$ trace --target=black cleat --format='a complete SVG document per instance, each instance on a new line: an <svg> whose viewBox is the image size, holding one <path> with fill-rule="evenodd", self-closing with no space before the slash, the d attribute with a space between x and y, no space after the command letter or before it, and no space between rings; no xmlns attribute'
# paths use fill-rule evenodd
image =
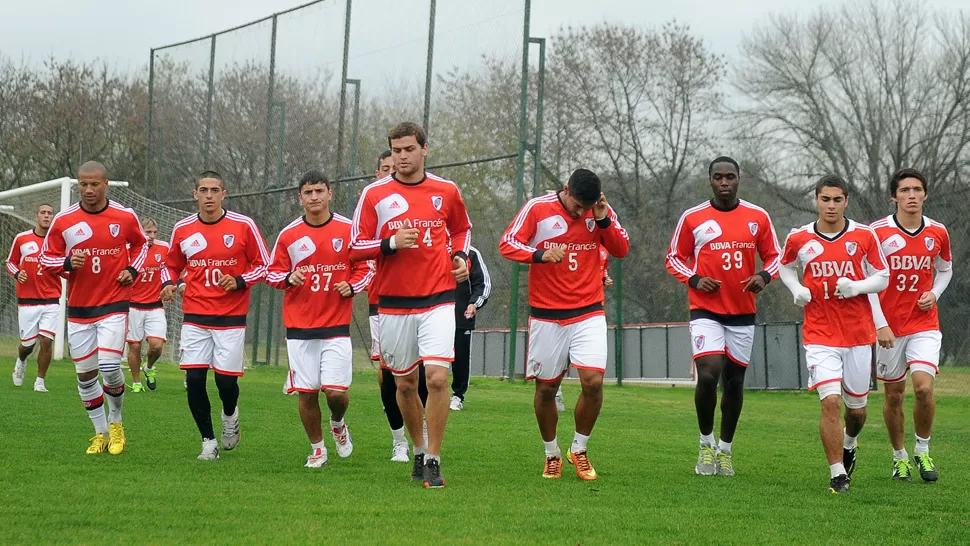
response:
<svg viewBox="0 0 970 546"><path fill-rule="evenodd" d="M852 476L856 466L856 457L857 447L850 450L843 448L843 464L846 470L848 478Z"/></svg>
<svg viewBox="0 0 970 546"><path fill-rule="evenodd" d="M908 459L893 459L893 468L892 479L898 481L912 481L912 466Z"/></svg>
<svg viewBox="0 0 970 546"><path fill-rule="evenodd" d="M922 478L926 482L935 482L938 478L938 473L936 469L935 464L932 459L927 453L922 455L914 455L914 460Z"/></svg>
<svg viewBox="0 0 970 546"><path fill-rule="evenodd" d="M849 491L850 480L848 476L843 474L830 479L830 486L828 490L830 493L835 494L844 493Z"/></svg>
<svg viewBox="0 0 970 546"><path fill-rule="evenodd" d="M445 481L440 471L440 462L437 460L429 460L424 466L424 487L429 488L443 488L445 485Z"/></svg>
<svg viewBox="0 0 970 546"><path fill-rule="evenodd" d="M413 458L413 467L411 477L411 481L418 480L424 480L424 459L425 455L423 454L415 454Z"/></svg>

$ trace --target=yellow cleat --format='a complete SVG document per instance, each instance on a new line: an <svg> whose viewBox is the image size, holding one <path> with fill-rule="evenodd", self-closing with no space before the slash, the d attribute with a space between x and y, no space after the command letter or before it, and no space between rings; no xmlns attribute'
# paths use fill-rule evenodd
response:
<svg viewBox="0 0 970 546"><path fill-rule="evenodd" d="M90 439L91 445L86 449L86 454L100 454L107 450L109 443L107 438L102 433L98 433Z"/></svg>
<svg viewBox="0 0 970 546"><path fill-rule="evenodd" d="M119 455L123 453L126 443L125 432L121 423L111 423L109 426L109 431L108 452L112 455Z"/></svg>

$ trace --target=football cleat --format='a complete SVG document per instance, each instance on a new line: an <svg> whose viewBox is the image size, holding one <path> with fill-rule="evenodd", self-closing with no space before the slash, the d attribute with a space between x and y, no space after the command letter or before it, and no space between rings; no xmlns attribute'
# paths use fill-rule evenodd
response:
<svg viewBox="0 0 970 546"><path fill-rule="evenodd" d="M850 478L844 473L830 479L830 486L828 489L829 493L835 494L844 493L849 491Z"/></svg>
<svg viewBox="0 0 970 546"><path fill-rule="evenodd" d="M912 466L908 459L893 459L893 471L892 476L893 480L904 481L911 481L912 477Z"/></svg>
<svg viewBox="0 0 970 546"><path fill-rule="evenodd" d="M219 460L219 447L217 441L214 439L204 439L202 442L202 450L200 454L196 459L204 461L211 460Z"/></svg>
<svg viewBox="0 0 970 546"><path fill-rule="evenodd" d="M123 453L126 443L125 432L122 423L109 423L109 437L108 452L112 455L119 455Z"/></svg>
<svg viewBox="0 0 970 546"><path fill-rule="evenodd" d="M553 479L557 479L561 477L562 473L562 456L547 456L545 462L544 470L542 474L542 478Z"/></svg>
<svg viewBox="0 0 970 546"><path fill-rule="evenodd" d="M412 481L415 480L423 480L424 476L424 460L425 456L422 452L422 454L414 454L412 473L411 477Z"/></svg>
<svg viewBox="0 0 970 546"><path fill-rule="evenodd" d="M326 449L316 448L307 458L305 466L307 468L320 468L328 464L328 454Z"/></svg>
<svg viewBox="0 0 970 546"><path fill-rule="evenodd" d="M222 448L227 451L234 449L238 445L240 438L239 418L238 417L239 411L237 406L232 416L227 416L220 411L222 422Z"/></svg>
<svg viewBox="0 0 970 546"><path fill-rule="evenodd" d="M49 392L46 386L45 380L42 378L36 378L33 389L36 392L46 393Z"/></svg>
<svg viewBox="0 0 970 546"><path fill-rule="evenodd" d="M145 376L145 381L147 386L149 390L155 390L157 387L157 371L153 368L146 368L142 369Z"/></svg>
<svg viewBox="0 0 970 546"><path fill-rule="evenodd" d="M597 479L598 475L588 459L586 450L574 453L571 452L569 457L570 463L574 465L576 469L577 477L582 480L588 481Z"/></svg>
<svg viewBox="0 0 970 546"><path fill-rule="evenodd" d="M86 451L87 455L104 453L107 449L110 442L103 433L98 433L90 439L91 444Z"/></svg>
<svg viewBox="0 0 970 546"><path fill-rule="evenodd" d="M846 470L848 477L851 477L856 467L856 461L857 447L850 450L848 449L843 449L843 464Z"/></svg>
<svg viewBox="0 0 970 546"><path fill-rule="evenodd" d="M350 456L353 450L353 442L348 428L345 423L340 428L336 428L331 425L331 431L335 444L338 455L342 458L346 458Z"/></svg>
<svg viewBox="0 0 970 546"><path fill-rule="evenodd" d="M938 478L938 473L932 458L928 454L914 455L914 460L919 471L922 479L927 482L935 482Z"/></svg>
<svg viewBox="0 0 970 546"><path fill-rule="evenodd" d="M717 452L713 446L701 446L699 449L699 453L697 462L695 466L695 474L702 475L715 475L717 472Z"/></svg>
<svg viewBox="0 0 970 546"><path fill-rule="evenodd" d="M463 408L463 403L462 399L457 396L452 396L450 400L450 411L461 411Z"/></svg>
<svg viewBox="0 0 970 546"><path fill-rule="evenodd" d="M131 384L131 391L134 393L140 393L145 392L148 390L139 382Z"/></svg>
<svg viewBox="0 0 970 546"><path fill-rule="evenodd" d="M404 463L409 462L409 450L407 442L395 442L392 446L392 453L391 462L402 462Z"/></svg>
<svg viewBox="0 0 970 546"><path fill-rule="evenodd" d="M424 466L424 471L423 476L425 488L443 488L445 485L445 480L441 474L440 469L440 464L439 460L429 460Z"/></svg>
<svg viewBox="0 0 970 546"><path fill-rule="evenodd" d="M14 370L12 374L12 379L14 386L19 387L23 385L26 369L26 362L17 361Z"/></svg>
<svg viewBox="0 0 970 546"><path fill-rule="evenodd" d="M717 455L716 471L717 475L730 476L734 476L735 472L733 466L732 454L723 452L718 452Z"/></svg>

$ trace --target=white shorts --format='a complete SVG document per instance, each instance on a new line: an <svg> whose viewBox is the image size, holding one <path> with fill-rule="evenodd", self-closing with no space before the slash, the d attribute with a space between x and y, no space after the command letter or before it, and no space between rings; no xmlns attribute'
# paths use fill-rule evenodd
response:
<svg viewBox="0 0 970 546"><path fill-rule="evenodd" d="M89 323L81 323L68 321L67 332L69 348L77 373L84 373L98 370L99 362L106 363L118 363L122 360L126 330L127 314L121 313L107 316L95 322Z"/></svg>
<svg viewBox="0 0 970 546"><path fill-rule="evenodd" d="M371 338L370 355L370 361L380 361L381 357L379 333L379 319L378 315L369 316L369 326Z"/></svg>
<svg viewBox="0 0 970 546"><path fill-rule="evenodd" d="M290 370L287 381L287 392L315 392L328 389L346 391L352 383L352 350L350 337L337 337L328 339L302 340L287 339L286 343Z"/></svg>
<svg viewBox="0 0 970 546"><path fill-rule="evenodd" d="M454 361L454 338L456 326L454 304L450 303L417 314L379 314L379 337L382 361L381 366L388 369L395 375L407 375L415 370L419 363L450 363Z"/></svg>
<svg viewBox="0 0 970 546"><path fill-rule="evenodd" d="M755 326L732 326L724 325L714 320L701 318L690 321L689 326L691 337L691 346L694 359L715 354L724 354L729 359L739 365L745 367L749 365L754 340Z"/></svg>
<svg viewBox="0 0 970 546"><path fill-rule="evenodd" d="M181 369L200 368L212 368L217 372L225 375L242 376L244 367L244 354L245 328L215 329L205 328L189 324L183 324L181 329L180 344L180 355L179 360Z"/></svg>
<svg viewBox="0 0 970 546"><path fill-rule="evenodd" d="M149 338L159 339L166 342L167 324L164 308L160 308L145 310L135 308L131 308L129 312L128 329L126 342L131 343L138 343Z"/></svg>
<svg viewBox="0 0 970 546"><path fill-rule="evenodd" d="M907 368L912 372L921 371L934 377L939 373L938 366L941 349L942 335L940 331L925 331L896 338L893 349L885 349L877 346L876 355L877 369L877 378L885 382L896 382L905 381Z"/></svg>
<svg viewBox="0 0 970 546"><path fill-rule="evenodd" d="M40 335L50 339L54 339L59 313L59 304L47 304L45 305L32 305L18 306L18 313L21 345L25 347L32 347Z"/></svg>
<svg viewBox="0 0 970 546"><path fill-rule="evenodd" d="M564 325L554 321L530 318L526 376L527 380L534 379L545 382L554 382L567 372L567 364L579 369L585 369L605 372L607 356L607 325L605 315L599 314L573 323Z"/></svg>
<svg viewBox="0 0 970 546"><path fill-rule="evenodd" d="M841 395L846 407L857 409L866 406L871 376L871 346L867 345L850 347L830 347L819 345L805 345L806 359L809 373L808 390L818 390L820 400L832 395Z"/></svg>

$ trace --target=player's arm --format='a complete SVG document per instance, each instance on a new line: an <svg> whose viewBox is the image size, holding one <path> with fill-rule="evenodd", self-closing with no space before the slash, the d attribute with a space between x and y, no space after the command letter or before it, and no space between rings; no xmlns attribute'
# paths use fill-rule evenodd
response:
<svg viewBox="0 0 970 546"><path fill-rule="evenodd" d="M19 264L21 263L22 256L20 250L19 238L15 238L12 244L10 251L8 255L6 264L7 270L12 276L20 282L23 282L27 279L21 280Z"/></svg>
<svg viewBox="0 0 970 546"><path fill-rule="evenodd" d="M382 253L386 255L393 254L396 249L396 245L392 246L393 236L383 239L378 238L377 213L375 207L370 201L369 192L365 189L360 198L352 220L350 248L350 260L355 261L364 261L377 258Z"/></svg>
<svg viewBox="0 0 970 546"><path fill-rule="evenodd" d="M82 266L85 260L83 255L71 256L66 256L67 252L66 243L60 230L58 224L59 217L56 216L50 226L42 247L39 259L41 267L55 274L60 274L65 271L70 271Z"/></svg>
<svg viewBox="0 0 970 546"><path fill-rule="evenodd" d="M721 286L721 281L710 277L702 277L694 272L687 264L688 259L693 259L695 241L692 229L686 221L687 211L681 217L674 231L666 260L666 266L669 272L680 282L687 285L691 288L707 293L715 292Z"/></svg>
<svg viewBox="0 0 970 546"><path fill-rule="evenodd" d="M529 242L535 234L536 228L536 222L532 214L532 202L523 206L505 232L499 244L499 252L504 258L517 262L527 264L549 262L557 263L561 262L565 254L561 248L557 247L546 250L541 250L530 246Z"/></svg>
<svg viewBox="0 0 970 546"><path fill-rule="evenodd" d="M160 266L161 293L160 298L164 301L172 301L178 284L184 284L182 277L186 264L186 258L182 251L181 245L179 239L178 229L173 231L169 250L163 262Z"/></svg>
<svg viewBox="0 0 970 546"><path fill-rule="evenodd" d="M447 220L447 229L451 236L452 246L452 258L459 257L465 262L466 268L468 268L468 253L470 252L471 240L471 233L472 225L466 207L459 190L455 186L454 196L450 201L450 205L449 214Z"/></svg>
<svg viewBox="0 0 970 546"><path fill-rule="evenodd" d="M363 262L352 262L351 276L348 282L351 290L351 296L362 292L368 288L376 273L376 266L373 260L368 260Z"/></svg>
<svg viewBox="0 0 970 546"><path fill-rule="evenodd" d="M867 295L872 310L872 314L877 335L877 343L882 347L888 349L894 347L895 336L889 325L881 306L878 294L871 293Z"/></svg>
<svg viewBox="0 0 970 546"><path fill-rule="evenodd" d="M602 246L612 255L619 258L625 257L629 252L630 247L628 234L618 221L617 215L607 202L605 196L601 193L600 199L593 208L594 218L599 233Z"/></svg>
<svg viewBox="0 0 970 546"><path fill-rule="evenodd" d="M846 277L840 277L836 283L835 295L847 298L867 294L875 294L885 289L889 283L889 268L875 234L870 229L865 244L863 260L865 265L864 270L866 277L860 280L852 280Z"/></svg>
<svg viewBox="0 0 970 546"><path fill-rule="evenodd" d="M250 268L242 274L235 277L228 277L233 281L219 282L228 290L243 290L264 280L267 276L267 266L270 262L264 240L255 223L250 220L246 222L248 229L248 239L245 247L246 259Z"/></svg>
<svg viewBox="0 0 970 546"><path fill-rule="evenodd" d="M469 299L470 305L474 305L476 309L480 309L486 305L491 291L491 283L489 273L480 253L475 249L471 249L472 261L472 267L469 273L470 291L470 295Z"/></svg>
<svg viewBox="0 0 970 546"><path fill-rule="evenodd" d="M811 291L801 283L798 272L798 245L794 240L796 231L792 230L786 241L785 247L780 260L779 277L792 294L796 305L803 307L812 300Z"/></svg>
<svg viewBox="0 0 970 546"><path fill-rule="evenodd" d="M953 277L952 262L952 257L948 232L944 227L942 235L941 247L939 255L934 260L934 266L935 274L932 285L931 290L921 295L917 303L919 308L925 312L931 310L948 286Z"/></svg>
<svg viewBox="0 0 970 546"><path fill-rule="evenodd" d="M139 220L135 214L131 212L132 219L126 239L129 246L129 255L130 261L127 268L132 276L132 280L136 278L143 267L148 255L149 249L147 242L147 238L143 231Z"/></svg>
<svg viewBox="0 0 970 546"><path fill-rule="evenodd" d="M291 275L293 274L291 262L289 255L286 249L287 242L283 242L284 232L279 235L276 241L270 257L270 263L267 269L266 284L277 289L284 290L294 285L289 282Z"/></svg>

